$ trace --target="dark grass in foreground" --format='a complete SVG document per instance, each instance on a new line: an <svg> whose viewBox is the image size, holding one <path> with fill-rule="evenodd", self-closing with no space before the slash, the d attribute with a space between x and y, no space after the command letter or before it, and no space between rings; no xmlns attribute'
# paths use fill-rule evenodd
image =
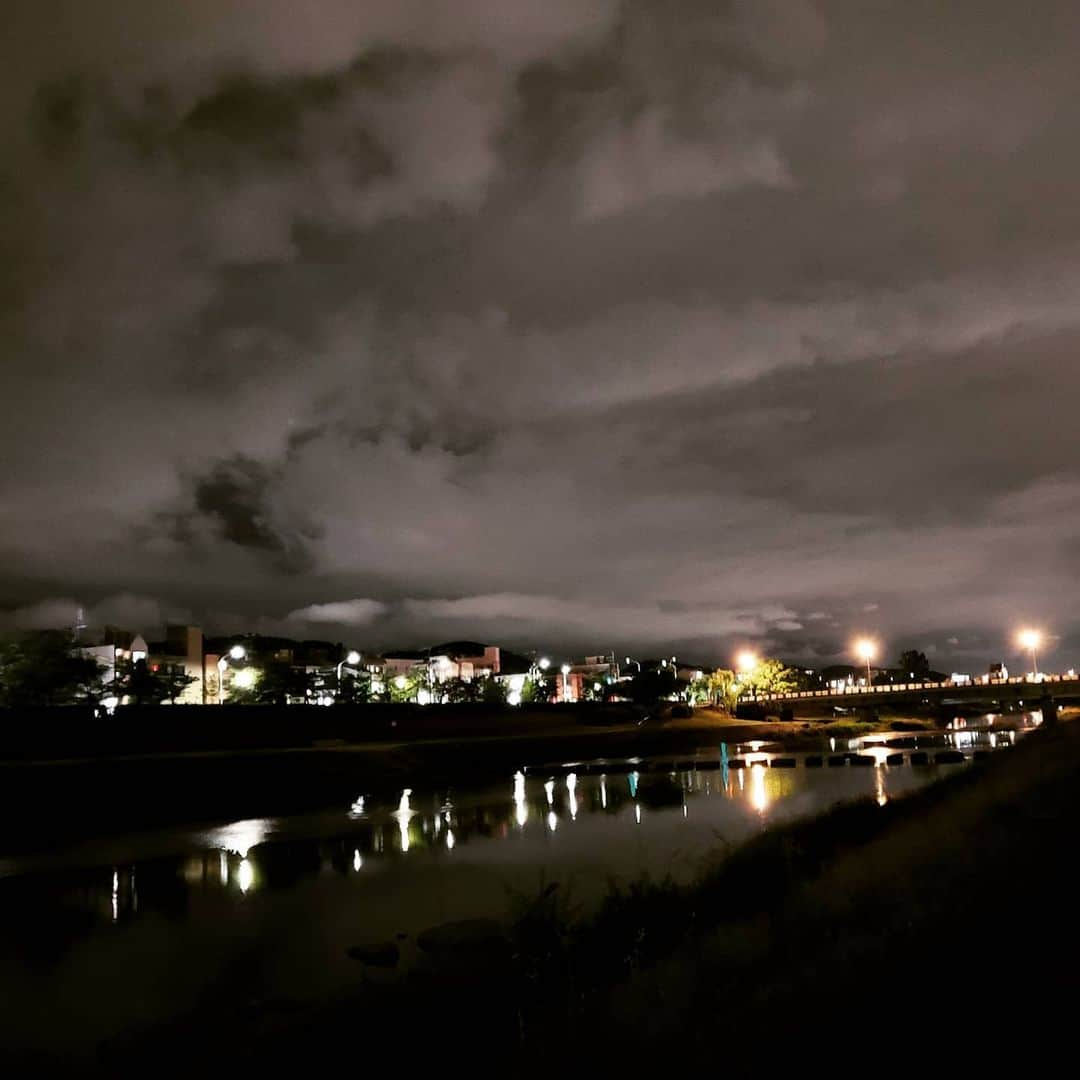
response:
<svg viewBox="0 0 1080 1080"><path fill-rule="evenodd" d="M841 806L820 818L773 829L723 857L692 886L643 882L612 893L597 914L582 920L556 883L515 904L508 933L444 952L440 962L390 981L374 970L349 998L322 1002L263 1002L249 983L171 1026L102 1049L103 1072L189 1067L209 1053L217 1064L300 1066L364 1053L408 1069L429 1062L534 1073L577 1071L590 1059L615 1065L707 1063L764 1067L795 1060L864 1069L884 1052L910 1055L912 1068L926 1061L999 1062L1021 1051L1030 1059L1065 1041L1065 1019L1073 1010L1078 944L1073 881L1080 803L1080 725L1070 724L1026 738L1019 747L882 807L871 801Z"/></svg>

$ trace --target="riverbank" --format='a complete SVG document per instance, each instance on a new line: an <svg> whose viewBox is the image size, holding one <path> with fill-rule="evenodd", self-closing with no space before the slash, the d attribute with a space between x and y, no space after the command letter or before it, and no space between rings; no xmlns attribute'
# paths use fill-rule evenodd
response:
<svg viewBox="0 0 1080 1080"><path fill-rule="evenodd" d="M944 1063L1001 1064L1014 1051L1027 1059L1063 1042L1079 937L1067 905L1073 830L1080 803L1080 725L1067 724L1029 736L1016 746L915 794L879 805L876 801L848 804L818 818L770 830L734 852L717 852L717 862L690 886L645 881L611 895L598 913L582 920L563 884L552 882L532 895L509 898L506 923L442 929L419 943L425 964L399 975L394 942L356 951L356 991L327 1000L259 1000L224 986L202 1009L154 1032L135 1033L102 1049L104 1072L161 1066L162 1045L179 1071L191 1068L211 1046L217 1062L231 1066L301 1065L317 1056L348 1058L360 1047L398 1054L410 1070L433 1062L532 1074L603 1064L605 1068L711 1065L743 1069L821 1060L842 1071L863 1069L890 1046Z"/></svg>

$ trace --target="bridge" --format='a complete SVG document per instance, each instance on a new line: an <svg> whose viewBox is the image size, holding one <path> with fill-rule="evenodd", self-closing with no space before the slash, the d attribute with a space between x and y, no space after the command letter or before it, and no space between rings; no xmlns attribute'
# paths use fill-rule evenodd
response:
<svg viewBox="0 0 1080 1080"><path fill-rule="evenodd" d="M1033 708L1041 707L1044 700L1049 699L1057 704L1080 703L1080 677L1069 675L1026 676L1003 679L982 678L968 682L915 682L865 686L846 686L843 690L827 689L743 696L739 703L777 706L804 714L820 708L840 708L854 711L873 710L883 706L928 706L943 709L953 706L966 709L984 706L988 713L1008 707L1030 704Z"/></svg>

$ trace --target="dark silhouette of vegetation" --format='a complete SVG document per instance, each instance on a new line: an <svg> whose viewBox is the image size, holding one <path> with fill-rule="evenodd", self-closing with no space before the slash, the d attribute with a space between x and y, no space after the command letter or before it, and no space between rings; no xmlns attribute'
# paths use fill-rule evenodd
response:
<svg viewBox="0 0 1080 1080"><path fill-rule="evenodd" d="M644 669L636 673L630 681L629 690L631 699L634 703L647 706L672 697L677 692L678 682L674 669L670 667Z"/></svg>
<svg viewBox="0 0 1080 1080"><path fill-rule="evenodd" d="M29 707L96 704L106 692L102 667L96 659L81 653L68 632L51 630L26 634L4 645L0 651L0 705L7 707Z"/></svg>
<svg viewBox="0 0 1080 1080"><path fill-rule="evenodd" d="M353 671L345 669L342 673L340 684L335 700L335 704L354 706L368 703L372 697L371 677L368 673Z"/></svg>
<svg viewBox="0 0 1080 1080"><path fill-rule="evenodd" d="M195 677L187 675L183 670L171 665L165 665L154 671L143 658L118 671L112 689L112 694L125 704L141 706L162 704L166 702L173 704L181 697L186 689L196 681Z"/></svg>
<svg viewBox="0 0 1080 1080"><path fill-rule="evenodd" d="M924 680L928 678L931 668L928 658L923 652L916 650L907 650L901 654L898 664L899 670L907 676L917 680Z"/></svg>
<svg viewBox="0 0 1080 1080"><path fill-rule="evenodd" d="M286 662L273 661L253 673L253 683L249 686L239 685L236 673L230 682L226 684L226 700L231 704L286 705L292 699L306 700L311 686L311 678L305 670L293 667Z"/></svg>

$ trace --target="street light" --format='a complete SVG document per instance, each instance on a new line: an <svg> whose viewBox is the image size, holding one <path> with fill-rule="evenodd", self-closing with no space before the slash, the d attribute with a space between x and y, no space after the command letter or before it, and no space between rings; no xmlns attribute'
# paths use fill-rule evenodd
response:
<svg viewBox="0 0 1080 1080"><path fill-rule="evenodd" d="M1040 632L1034 629L1029 628L1021 631L1018 636L1018 641L1022 648L1030 653L1032 661L1034 675L1037 679L1039 673L1037 661L1037 652L1041 645L1042 640L1042 636Z"/></svg>
<svg viewBox="0 0 1080 1080"><path fill-rule="evenodd" d="M571 669L569 664L564 663L560 669L563 676L563 702L569 702L568 681L568 676Z"/></svg>
<svg viewBox="0 0 1080 1080"><path fill-rule="evenodd" d="M641 665L640 661L635 660L629 656L626 656L625 660L627 665L632 664L630 663L637 665L637 670L640 675L641 671Z"/></svg>
<svg viewBox="0 0 1080 1080"><path fill-rule="evenodd" d="M758 656L753 652L749 650L743 650L738 653L736 657L736 668L739 673L744 675L752 673L754 669L758 666L759 660Z"/></svg>
<svg viewBox="0 0 1080 1080"><path fill-rule="evenodd" d="M224 704L224 673L228 666L229 659L236 661L243 660L246 656L246 651L243 645L236 644L231 647L226 655L221 656L217 662L219 674L218 697L218 705Z"/></svg>
<svg viewBox="0 0 1080 1080"><path fill-rule="evenodd" d="M361 658L360 654L355 650L351 650L344 659L337 664L336 669L336 683L338 700L341 696L342 669L345 663L355 667L360 662Z"/></svg>
<svg viewBox="0 0 1080 1080"><path fill-rule="evenodd" d="M872 683L871 662L877 654L877 646L875 642L867 638L862 638L855 642L854 650L857 657L861 660L865 662L867 671L867 686L870 687Z"/></svg>
<svg viewBox="0 0 1080 1080"><path fill-rule="evenodd" d="M546 657L541 657L538 663L540 669L545 671L549 668L551 663L550 659Z"/></svg>

